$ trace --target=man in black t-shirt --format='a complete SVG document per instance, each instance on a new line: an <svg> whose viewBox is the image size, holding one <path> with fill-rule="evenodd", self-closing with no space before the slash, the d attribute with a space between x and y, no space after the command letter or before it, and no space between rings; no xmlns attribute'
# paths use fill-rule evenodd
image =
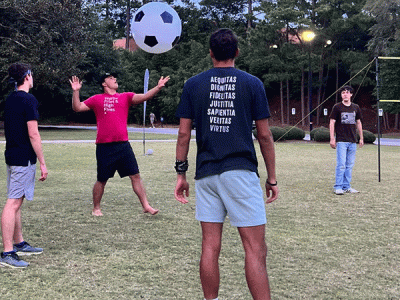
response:
<svg viewBox="0 0 400 300"><path fill-rule="evenodd" d="M246 255L245 269L248 286L254 299L270 299L270 294L266 264L267 247L265 241L265 229L266 217L264 200L257 169L257 159L252 136L252 121L256 122L259 143L268 175L266 183L267 203L273 202L278 196L278 190L275 171L275 154L273 140L268 121L270 114L263 84L259 79L234 67L234 62L239 52L237 38L230 29L220 29L210 36L210 54L214 67L189 79L185 84L176 116L180 118L180 124L176 152L176 162L177 180L174 197L183 204L188 202L185 197L189 195L189 185L186 179L187 159L191 135L192 121L196 120L196 138L197 146L196 169L196 217L201 223L203 236L200 266L200 276L205 299L217 299L219 288L219 270L218 259L221 248L221 241L223 224L227 214L232 225L238 227Z"/></svg>
<svg viewBox="0 0 400 300"><path fill-rule="evenodd" d="M34 96L28 93L33 86L33 81L32 72L30 66L25 64L16 63L9 67L9 73L10 79L15 85L15 90L7 97L5 105L5 120L4 125L6 142L5 159L7 167L7 188L8 198L3 210L1 218L2 238L4 250L1 254L0 260L0 264L14 268L24 268L30 264L19 258L19 255L29 255L42 253L43 249L30 246L24 239L22 234L21 207L24 199L33 200L35 182L36 162L39 159L41 174L40 181L44 181L47 177L48 173L43 154L40 135L38 129L38 102Z"/></svg>
<svg viewBox="0 0 400 300"><path fill-rule="evenodd" d="M351 187L352 171L355 161L357 137L357 130L360 137L359 146L362 147L364 143L361 118L362 119L361 111L358 105L351 102L351 98L353 95L353 88L349 86L344 86L339 91L343 102L334 105L330 117L330 146L334 149L336 149L337 155L336 175L335 178L334 193L338 195L342 195L345 193L356 193L360 192Z"/></svg>

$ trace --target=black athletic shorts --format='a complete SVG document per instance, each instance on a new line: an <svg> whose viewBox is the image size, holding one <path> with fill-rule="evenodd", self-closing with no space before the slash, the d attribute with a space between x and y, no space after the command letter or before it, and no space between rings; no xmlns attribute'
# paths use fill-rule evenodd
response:
<svg viewBox="0 0 400 300"><path fill-rule="evenodd" d="M137 174L139 173L138 165L130 143L128 141L124 142L118 142L97 144L96 147L97 171L97 180L101 182L106 182L110 178L114 177L115 171L119 171L118 172L121 178L124 177Z"/></svg>

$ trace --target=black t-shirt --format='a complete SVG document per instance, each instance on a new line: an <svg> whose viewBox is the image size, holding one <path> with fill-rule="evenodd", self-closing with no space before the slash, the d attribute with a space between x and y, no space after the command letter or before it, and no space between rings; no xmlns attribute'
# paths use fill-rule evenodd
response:
<svg viewBox="0 0 400 300"><path fill-rule="evenodd" d="M361 110L357 104L351 103L350 106L345 106L342 102L334 105L331 112L330 119L336 120L335 125L336 142L346 142L357 143L356 121L362 119Z"/></svg>
<svg viewBox="0 0 400 300"><path fill-rule="evenodd" d="M7 98L5 104L5 120L4 125L6 142L5 159L7 165L16 166L28 166L28 162L35 165L37 158L32 146L29 137L27 123L29 121L38 120L39 116L38 111L38 100L32 95L23 91L13 91Z"/></svg>
<svg viewBox="0 0 400 300"><path fill-rule="evenodd" d="M232 67L230 68L214 68L199 74L189 79L185 84L178 109L176 113L176 117L195 120L196 126L197 155L196 162L196 179L218 174L231 170L240 169L257 172L257 160L252 135L252 121L270 117L269 107L262 82L258 78Z"/></svg>

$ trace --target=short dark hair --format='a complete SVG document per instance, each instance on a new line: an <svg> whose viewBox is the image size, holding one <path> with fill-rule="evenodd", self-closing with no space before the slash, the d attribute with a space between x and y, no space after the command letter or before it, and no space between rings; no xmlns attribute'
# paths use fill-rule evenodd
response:
<svg viewBox="0 0 400 300"><path fill-rule="evenodd" d="M16 82L17 86L23 85L25 77L28 75L28 71L31 70L31 66L27 64L21 63L15 63L9 66L8 73L11 81Z"/></svg>
<svg viewBox="0 0 400 300"><path fill-rule="evenodd" d="M348 91L352 94L354 93L354 89L350 86L348 85L346 85L342 87L338 90L338 93L341 94L342 92L347 90Z"/></svg>
<svg viewBox="0 0 400 300"><path fill-rule="evenodd" d="M225 61L230 59L234 59L236 57L236 53L238 49L238 39L232 30L225 28L219 29L213 33L210 37L209 45L210 43L210 50L214 53L214 58L218 61Z"/></svg>

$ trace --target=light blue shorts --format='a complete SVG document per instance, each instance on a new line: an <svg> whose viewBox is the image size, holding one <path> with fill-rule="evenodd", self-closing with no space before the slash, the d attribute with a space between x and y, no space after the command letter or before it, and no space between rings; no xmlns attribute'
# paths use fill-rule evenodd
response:
<svg viewBox="0 0 400 300"><path fill-rule="evenodd" d="M30 162L28 166L11 166L7 165L7 183L8 199L21 199L24 195L26 200L33 200L34 194L35 180L36 168L36 164L31 165Z"/></svg>
<svg viewBox="0 0 400 300"><path fill-rule="evenodd" d="M246 170L233 170L217 175L210 176L197 180L195 184L196 200L196 219L202 222L223 223L228 214L231 225L237 227L245 227L256 226L266 224L266 214L264 200L259 178L256 173Z"/></svg>

